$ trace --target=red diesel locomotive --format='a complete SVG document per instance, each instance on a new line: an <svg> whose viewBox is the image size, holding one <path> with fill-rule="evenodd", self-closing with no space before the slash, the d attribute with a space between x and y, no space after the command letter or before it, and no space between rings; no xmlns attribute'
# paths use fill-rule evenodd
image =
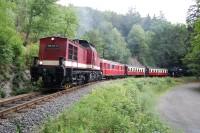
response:
<svg viewBox="0 0 200 133"><path fill-rule="evenodd" d="M88 42L84 40L73 40L73 41L66 38L56 37L48 37L40 39L39 56L39 58L34 58L34 62L32 67L31 68L31 75L32 81L37 81L41 76L45 87L58 87L63 86L66 84L77 83L90 82L88 81L98 80L102 78L101 76L102 76L100 69L100 59L98 55L94 46Z"/></svg>
<svg viewBox="0 0 200 133"><path fill-rule="evenodd" d="M30 71L32 81L37 81L41 76L43 83L44 87L57 87L61 88L65 85L72 84L79 84L86 83L91 81L100 80L104 77L104 78L132 76L167 76L168 74L167 69L160 69L140 67L129 65L123 64L109 60L101 59L100 58L96 50L94 45L85 40L70 40L67 38L57 37L53 36L51 37L41 38L39 48L39 57L35 57L32 65Z"/></svg>

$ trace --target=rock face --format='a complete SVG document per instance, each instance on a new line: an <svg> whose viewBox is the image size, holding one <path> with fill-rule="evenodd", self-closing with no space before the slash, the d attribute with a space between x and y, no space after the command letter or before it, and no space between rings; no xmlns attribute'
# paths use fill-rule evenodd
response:
<svg viewBox="0 0 200 133"><path fill-rule="evenodd" d="M18 72L12 72L4 74L1 74L0 72L0 92L5 94L5 97L9 97L11 96L13 92L13 88L24 88L28 86L29 85L31 84L26 84L30 82L30 74L29 70L24 70L26 71ZM2 97L0 94L0 98Z"/></svg>
<svg viewBox="0 0 200 133"><path fill-rule="evenodd" d="M138 58L130 58L129 60L129 64L133 65L134 66L138 66L145 67L136 59Z"/></svg>
<svg viewBox="0 0 200 133"><path fill-rule="evenodd" d="M6 78L2 76L2 80L0 80L0 89L1 93L5 93L5 97L9 97L11 95L13 86L12 82L14 77L14 74L10 75L6 75L8 76ZM1 95L0 98L2 97Z"/></svg>

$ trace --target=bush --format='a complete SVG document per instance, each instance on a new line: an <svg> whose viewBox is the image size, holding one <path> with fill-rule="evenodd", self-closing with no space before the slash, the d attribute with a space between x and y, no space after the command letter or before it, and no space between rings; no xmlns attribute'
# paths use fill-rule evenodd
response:
<svg viewBox="0 0 200 133"><path fill-rule="evenodd" d="M11 45L9 38L11 37L9 36L13 36L10 34L13 34L12 31L7 28L4 29L4 28L0 26L0 66L7 66L12 63L14 54L12 50L12 43Z"/></svg>
<svg viewBox="0 0 200 133"><path fill-rule="evenodd" d="M1 98L5 98L6 94L1 88L0 90L0 96Z"/></svg>
<svg viewBox="0 0 200 133"><path fill-rule="evenodd" d="M39 45L37 44L31 44L27 46L26 49L26 64L27 66L31 66L33 59L33 57L37 57L39 52Z"/></svg>
<svg viewBox="0 0 200 133"><path fill-rule="evenodd" d="M12 95L17 95L26 93L35 91L39 91L39 90L41 87L41 82L39 81L33 85L30 80L27 76L27 74L22 70L18 69L15 73L12 84L13 84L12 91Z"/></svg>
<svg viewBox="0 0 200 133"><path fill-rule="evenodd" d="M25 65L25 47L24 47L21 39L18 39L20 38L15 36L11 38L11 41L14 42L16 42L12 44L12 49L14 54L13 61L14 61L13 64L14 65L18 67L19 68L23 68Z"/></svg>

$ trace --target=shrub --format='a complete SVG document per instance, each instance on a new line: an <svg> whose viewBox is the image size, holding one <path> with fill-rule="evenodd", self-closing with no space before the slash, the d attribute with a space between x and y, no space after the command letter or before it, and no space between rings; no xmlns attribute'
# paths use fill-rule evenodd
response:
<svg viewBox="0 0 200 133"><path fill-rule="evenodd" d="M27 76L25 72L23 70L17 69L14 76L12 83L13 84L12 91L12 95L17 95L26 93L35 91L39 91L39 90L41 87L41 81L39 81L33 85L30 80Z"/></svg>
<svg viewBox="0 0 200 133"><path fill-rule="evenodd" d="M33 57L38 56L39 50L39 45L37 44L31 44L27 46L26 49L26 64L27 66L31 66L33 59Z"/></svg>
<svg viewBox="0 0 200 133"><path fill-rule="evenodd" d="M5 98L6 94L1 88L0 90L0 96L1 98Z"/></svg>
<svg viewBox="0 0 200 133"><path fill-rule="evenodd" d="M13 31L7 28L4 29L4 28L0 26L0 66L7 66L12 63L12 61L14 54L12 50L12 44L10 42L10 35L11 37L13 33L12 33Z"/></svg>

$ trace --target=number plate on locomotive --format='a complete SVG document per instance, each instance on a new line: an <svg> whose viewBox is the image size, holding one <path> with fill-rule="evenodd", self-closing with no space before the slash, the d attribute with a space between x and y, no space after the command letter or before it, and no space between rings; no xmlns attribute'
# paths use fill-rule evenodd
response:
<svg viewBox="0 0 200 133"><path fill-rule="evenodd" d="M47 48L58 48L60 47L56 44L49 44L48 43Z"/></svg>

